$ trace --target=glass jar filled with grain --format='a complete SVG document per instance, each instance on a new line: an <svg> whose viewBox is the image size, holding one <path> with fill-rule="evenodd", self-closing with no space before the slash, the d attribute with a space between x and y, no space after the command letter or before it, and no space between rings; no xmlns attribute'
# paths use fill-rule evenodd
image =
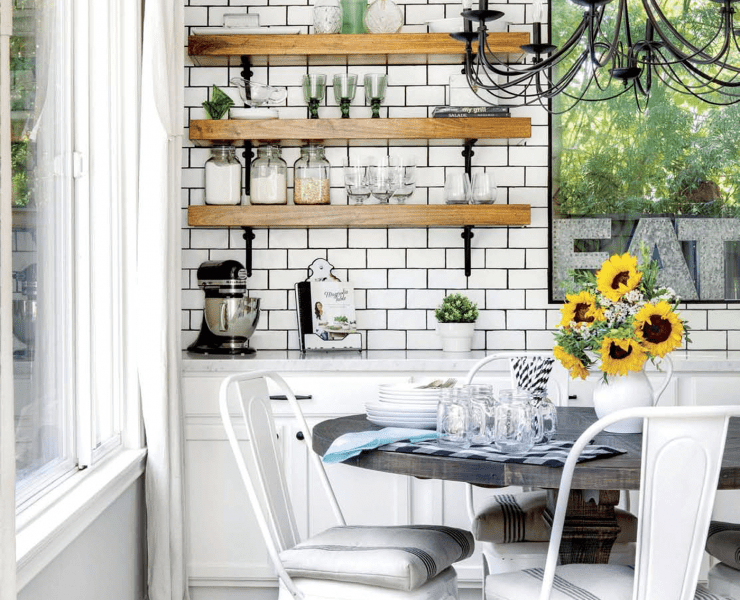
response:
<svg viewBox="0 0 740 600"><path fill-rule="evenodd" d="M331 166L325 155L324 147L320 144L311 143L301 148L301 155L294 165L294 204L299 205L318 205L330 203L330 174Z"/></svg>

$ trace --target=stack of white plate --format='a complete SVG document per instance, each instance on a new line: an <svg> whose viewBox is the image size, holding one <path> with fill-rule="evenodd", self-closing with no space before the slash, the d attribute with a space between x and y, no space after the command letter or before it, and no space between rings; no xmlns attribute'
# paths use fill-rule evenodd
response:
<svg viewBox="0 0 740 600"><path fill-rule="evenodd" d="M366 403L367 417L369 421L382 426L436 429L436 420L437 406L441 392L439 388L421 388L427 382L421 382L394 384L383 384L379 386L379 401Z"/></svg>

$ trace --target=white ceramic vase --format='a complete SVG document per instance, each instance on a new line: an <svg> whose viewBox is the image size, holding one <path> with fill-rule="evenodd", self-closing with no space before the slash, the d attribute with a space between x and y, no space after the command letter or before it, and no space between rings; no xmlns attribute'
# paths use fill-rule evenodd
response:
<svg viewBox="0 0 740 600"><path fill-rule="evenodd" d="M664 373L664 379L658 389L654 390L644 370L630 372L626 375L609 376L609 382L605 384L601 378L594 389L593 397L594 407L597 417L601 418L621 409L651 406L656 405L660 397L668 385L673 371L673 365L671 359L667 356L662 360L667 367ZM642 433L643 420L638 418L623 420L606 427L605 431L613 433Z"/></svg>
<svg viewBox="0 0 740 600"><path fill-rule="evenodd" d="M467 352L471 351L473 338L475 327L475 323L437 323L437 329L442 341L442 349L446 352Z"/></svg>

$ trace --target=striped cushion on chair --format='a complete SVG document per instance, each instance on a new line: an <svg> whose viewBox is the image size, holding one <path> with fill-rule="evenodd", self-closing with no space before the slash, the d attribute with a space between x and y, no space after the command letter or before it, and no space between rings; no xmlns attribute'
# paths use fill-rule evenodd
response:
<svg viewBox="0 0 740 600"><path fill-rule="evenodd" d="M740 570L740 524L731 523L716 521L711 521L706 546L706 550L709 554L728 566L734 569Z"/></svg>
<svg viewBox="0 0 740 600"><path fill-rule="evenodd" d="M538 491L496 495L488 497L479 510L471 528L475 540L497 543L533 542L547 542L550 537L550 527L543 518L547 498L546 491ZM629 512L615 508L617 522L621 530L615 542L620 543L635 542L637 533L637 518Z"/></svg>
<svg viewBox="0 0 740 600"><path fill-rule="evenodd" d="M313 579L327 579L371 585L407 591L415 590L455 563L470 556L474 548L474 541L470 532L450 527L425 525L413 526L379 527L346 526L331 528L281 553L280 558L289 576Z"/></svg>
<svg viewBox="0 0 740 600"><path fill-rule="evenodd" d="M614 565L573 564L557 567L552 594L549 600L631 600L633 596L634 569L628 566ZM533 600L539 597L544 569L539 568L487 576L485 584L485 600ZM703 586L698 586L694 598L698 600L727 600L708 592Z"/></svg>

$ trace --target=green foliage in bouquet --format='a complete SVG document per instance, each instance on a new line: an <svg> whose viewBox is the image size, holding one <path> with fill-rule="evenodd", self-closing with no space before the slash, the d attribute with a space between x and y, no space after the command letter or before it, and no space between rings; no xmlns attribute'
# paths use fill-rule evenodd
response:
<svg viewBox="0 0 740 600"><path fill-rule="evenodd" d="M468 298L459 293L449 295L444 298L442 303L435 311L435 316L438 322L443 323L471 323L477 320L479 313L477 305Z"/></svg>

